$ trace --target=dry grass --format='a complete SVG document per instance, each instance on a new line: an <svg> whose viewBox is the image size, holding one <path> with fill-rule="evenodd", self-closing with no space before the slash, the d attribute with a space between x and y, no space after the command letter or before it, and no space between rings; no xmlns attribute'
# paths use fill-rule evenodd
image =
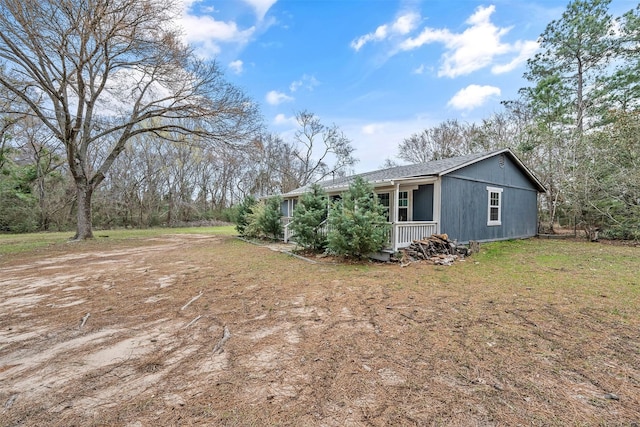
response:
<svg viewBox="0 0 640 427"><path fill-rule="evenodd" d="M640 248L575 242L532 240L486 244L479 255L448 268L417 264L404 268L382 264L338 265L312 264L223 235L170 235L54 246L47 251L29 251L5 256L0 261L0 425L151 425L294 426L477 425L587 425L628 426L640 423ZM219 354L212 352L226 325L232 335ZM84 314L92 313L84 327L78 328ZM202 291L202 296L182 310L183 306Z"/></svg>

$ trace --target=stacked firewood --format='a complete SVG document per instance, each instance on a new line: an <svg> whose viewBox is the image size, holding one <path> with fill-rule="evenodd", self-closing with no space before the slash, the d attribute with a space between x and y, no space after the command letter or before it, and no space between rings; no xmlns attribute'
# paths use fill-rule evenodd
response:
<svg viewBox="0 0 640 427"><path fill-rule="evenodd" d="M466 256L470 255L470 250L466 247L457 245L456 242L449 240L447 234L433 234L430 237L415 241L409 246L402 250L402 264L418 261L427 261L439 265L450 265L458 259L462 259Z"/></svg>

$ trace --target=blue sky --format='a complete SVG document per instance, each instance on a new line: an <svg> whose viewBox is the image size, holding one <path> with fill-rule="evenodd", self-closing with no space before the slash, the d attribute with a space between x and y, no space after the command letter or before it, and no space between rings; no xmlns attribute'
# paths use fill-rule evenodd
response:
<svg viewBox="0 0 640 427"><path fill-rule="evenodd" d="M386 158L394 158L399 143L411 134L449 119L475 122L500 110L500 100L516 99L518 89L527 84L523 78L526 59L536 53L538 37L550 21L560 17L568 2L551 0L512 1L504 0L490 2L439 0L411 1L371 0L184 0L183 24L186 41L192 44L200 56L216 60L229 79L259 103L269 130L288 139L295 128L294 113L305 109L318 115L324 124L337 124L356 147L355 155L360 161L355 168L356 173L378 168ZM613 1L611 12L616 16L635 6L635 2L624 0Z"/></svg>

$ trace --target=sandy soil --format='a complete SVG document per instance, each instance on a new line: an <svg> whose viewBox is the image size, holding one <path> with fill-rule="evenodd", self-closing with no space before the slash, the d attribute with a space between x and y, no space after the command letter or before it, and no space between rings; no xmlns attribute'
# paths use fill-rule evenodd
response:
<svg viewBox="0 0 640 427"><path fill-rule="evenodd" d="M429 282L427 267L315 265L229 238L206 235L174 235L128 242L68 245L25 257L14 257L0 262L0 426L34 425L315 425L319 426L404 425L547 425L585 424L630 425L640 421L639 339L636 324L616 325L603 323L598 313L580 312L582 322L592 322L593 336L572 333L572 301L543 305L540 312L530 310L532 298L478 299L445 286L422 293L404 289L392 278L404 273L406 280Z"/></svg>

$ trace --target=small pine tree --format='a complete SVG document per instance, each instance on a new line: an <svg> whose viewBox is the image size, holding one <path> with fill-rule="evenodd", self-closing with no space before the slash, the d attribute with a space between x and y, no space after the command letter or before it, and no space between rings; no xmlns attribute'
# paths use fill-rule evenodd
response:
<svg viewBox="0 0 640 427"><path fill-rule="evenodd" d="M260 229L265 235L274 239L274 240L280 238L283 230L281 219L282 215L281 209L282 199L280 196L270 197L266 202L264 210L258 218L258 225Z"/></svg>
<svg viewBox="0 0 640 427"><path fill-rule="evenodd" d="M373 187L360 177L356 177L350 186L347 192L343 193L342 199L332 205L329 217L328 247L330 251L338 255L360 258L364 257L371 253L379 251L388 243L388 234L389 226L386 222L385 208L379 203L378 199L373 191Z"/></svg>
<svg viewBox="0 0 640 427"><path fill-rule="evenodd" d="M322 231L323 223L327 220L328 212L328 199L326 193L319 185L315 184L310 187L311 191L302 195L293 213L293 219L290 226L294 236L295 242L307 250L319 251L323 250L326 245L326 236Z"/></svg>
<svg viewBox="0 0 640 427"><path fill-rule="evenodd" d="M252 196L247 196L241 203L238 208L237 212L236 221L236 229L241 236L245 236L246 232L245 230L249 222L248 216L252 213L254 208L257 204L257 200Z"/></svg>
<svg viewBox="0 0 640 427"><path fill-rule="evenodd" d="M260 201L251 207L251 212L246 214L246 224L243 229L244 233L242 235L249 238L258 238L263 235L263 231L260 224L260 219L264 216L264 212L266 208L264 201Z"/></svg>

